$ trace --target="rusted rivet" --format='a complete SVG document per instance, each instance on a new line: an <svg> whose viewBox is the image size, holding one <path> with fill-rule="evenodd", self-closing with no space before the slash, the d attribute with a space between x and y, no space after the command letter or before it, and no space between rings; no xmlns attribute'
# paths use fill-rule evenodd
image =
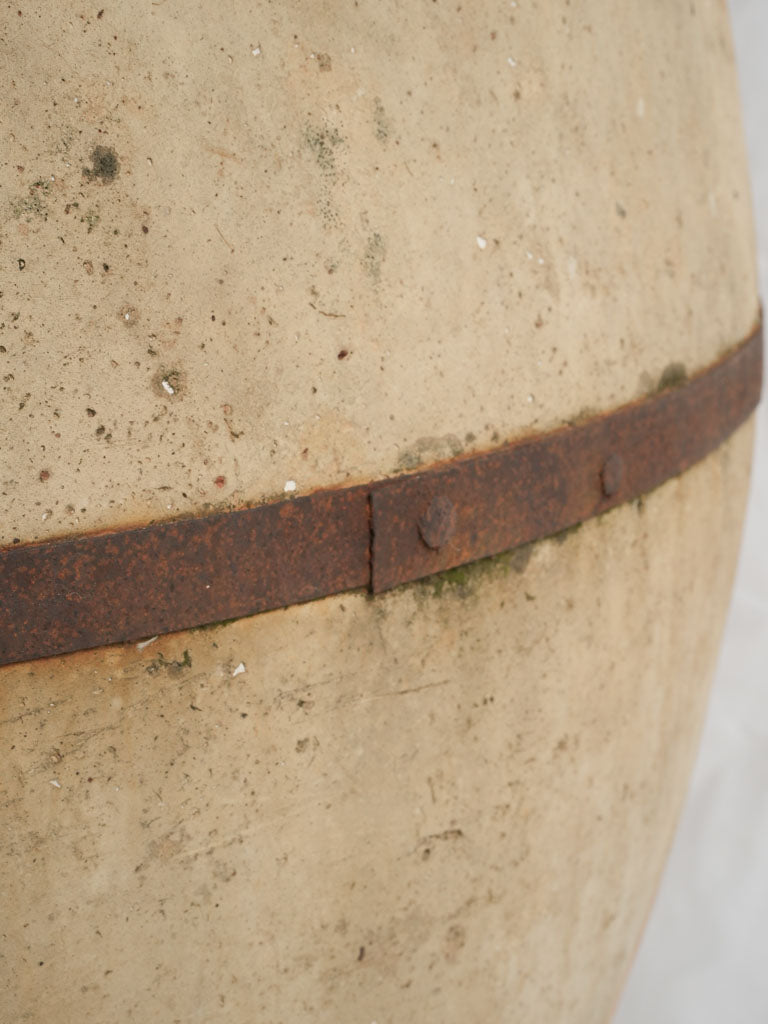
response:
<svg viewBox="0 0 768 1024"><path fill-rule="evenodd" d="M625 468L623 459L619 455L614 453L609 456L605 461L601 470L601 483L603 494L607 497L614 496L619 490L623 481Z"/></svg>
<svg viewBox="0 0 768 1024"><path fill-rule="evenodd" d="M438 495L432 499L428 508L418 522L419 533L425 545L431 549L437 550L444 546L453 535L456 529L457 519L455 507L449 498L444 495Z"/></svg>

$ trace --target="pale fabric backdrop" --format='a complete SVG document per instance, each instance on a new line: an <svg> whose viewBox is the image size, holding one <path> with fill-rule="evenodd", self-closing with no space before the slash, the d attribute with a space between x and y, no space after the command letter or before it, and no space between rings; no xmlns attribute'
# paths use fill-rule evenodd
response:
<svg viewBox="0 0 768 1024"><path fill-rule="evenodd" d="M768 1024L768 399L759 411L753 480L738 573L699 757L686 805L653 912L613 1024ZM729 0L752 177L762 296L768 301L768 0Z"/></svg>

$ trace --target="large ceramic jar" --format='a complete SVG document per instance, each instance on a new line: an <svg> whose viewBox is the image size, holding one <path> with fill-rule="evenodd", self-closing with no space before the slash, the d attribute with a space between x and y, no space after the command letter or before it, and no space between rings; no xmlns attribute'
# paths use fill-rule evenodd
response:
<svg viewBox="0 0 768 1024"><path fill-rule="evenodd" d="M260 505L406 475L600 417L704 373L752 332L758 315L749 197L727 16L721 0L624 4L516 1L219 2L22 0L2 13L0 545L3 557L40 545ZM608 1021L652 898L688 778L731 586L749 473L752 427L748 421L687 470L560 535L372 596L365 587L169 635L120 623L123 594L151 593L165 564L114 576L101 607L124 642L84 650L39 646L0 669L1 1022L226 1022L230 1024L591 1024ZM62 610L89 598L49 581ZM4 627L10 636L16 599L6 598Z"/></svg>

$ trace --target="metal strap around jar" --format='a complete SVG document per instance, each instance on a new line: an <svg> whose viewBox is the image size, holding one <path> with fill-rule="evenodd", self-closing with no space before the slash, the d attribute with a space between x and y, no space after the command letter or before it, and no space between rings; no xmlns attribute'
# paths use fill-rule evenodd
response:
<svg viewBox="0 0 768 1024"><path fill-rule="evenodd" d="M408 475L217 514L0 549L0 665L51 656L245 616L367 586L375 593L554 534L650 491L711 453L746 420L759 401L762 377L762 329L759 325L749 338L711 366L686 381L576 425L522 439L487 452L460 457Z"/></svg>

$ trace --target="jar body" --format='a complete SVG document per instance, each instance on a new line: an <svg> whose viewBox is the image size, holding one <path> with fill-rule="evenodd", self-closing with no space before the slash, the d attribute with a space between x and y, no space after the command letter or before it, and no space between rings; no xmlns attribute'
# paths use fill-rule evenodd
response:
<svg viewBox="0 0 768 1024"><path fill-rule="evenodd" d="M652 393L663 379L704 369L751 329L757 310L748 193L723 5L665 5L655 19L556 5L543 14L480 3L464 14L422 5L365 4L353 14L239 3L230 14L163 4L81 16L67 4L43 5L43 28L22 14L8 36L16 58L13 139L3 171L15 197L5 211L16 260L7 328L10 480L2 498L4 544L41 540L388 476L569 422ZM751 461L750 423L697 466L648 495L561 536L373 598L358 591L198 631L0 668L3 748L7 753L0 866L9 953L0 968L8 1019L299 1021L607 1021L650 903L687 782L730 591ZM64 83L49 68L51 46L78 66Z"/></svg>

